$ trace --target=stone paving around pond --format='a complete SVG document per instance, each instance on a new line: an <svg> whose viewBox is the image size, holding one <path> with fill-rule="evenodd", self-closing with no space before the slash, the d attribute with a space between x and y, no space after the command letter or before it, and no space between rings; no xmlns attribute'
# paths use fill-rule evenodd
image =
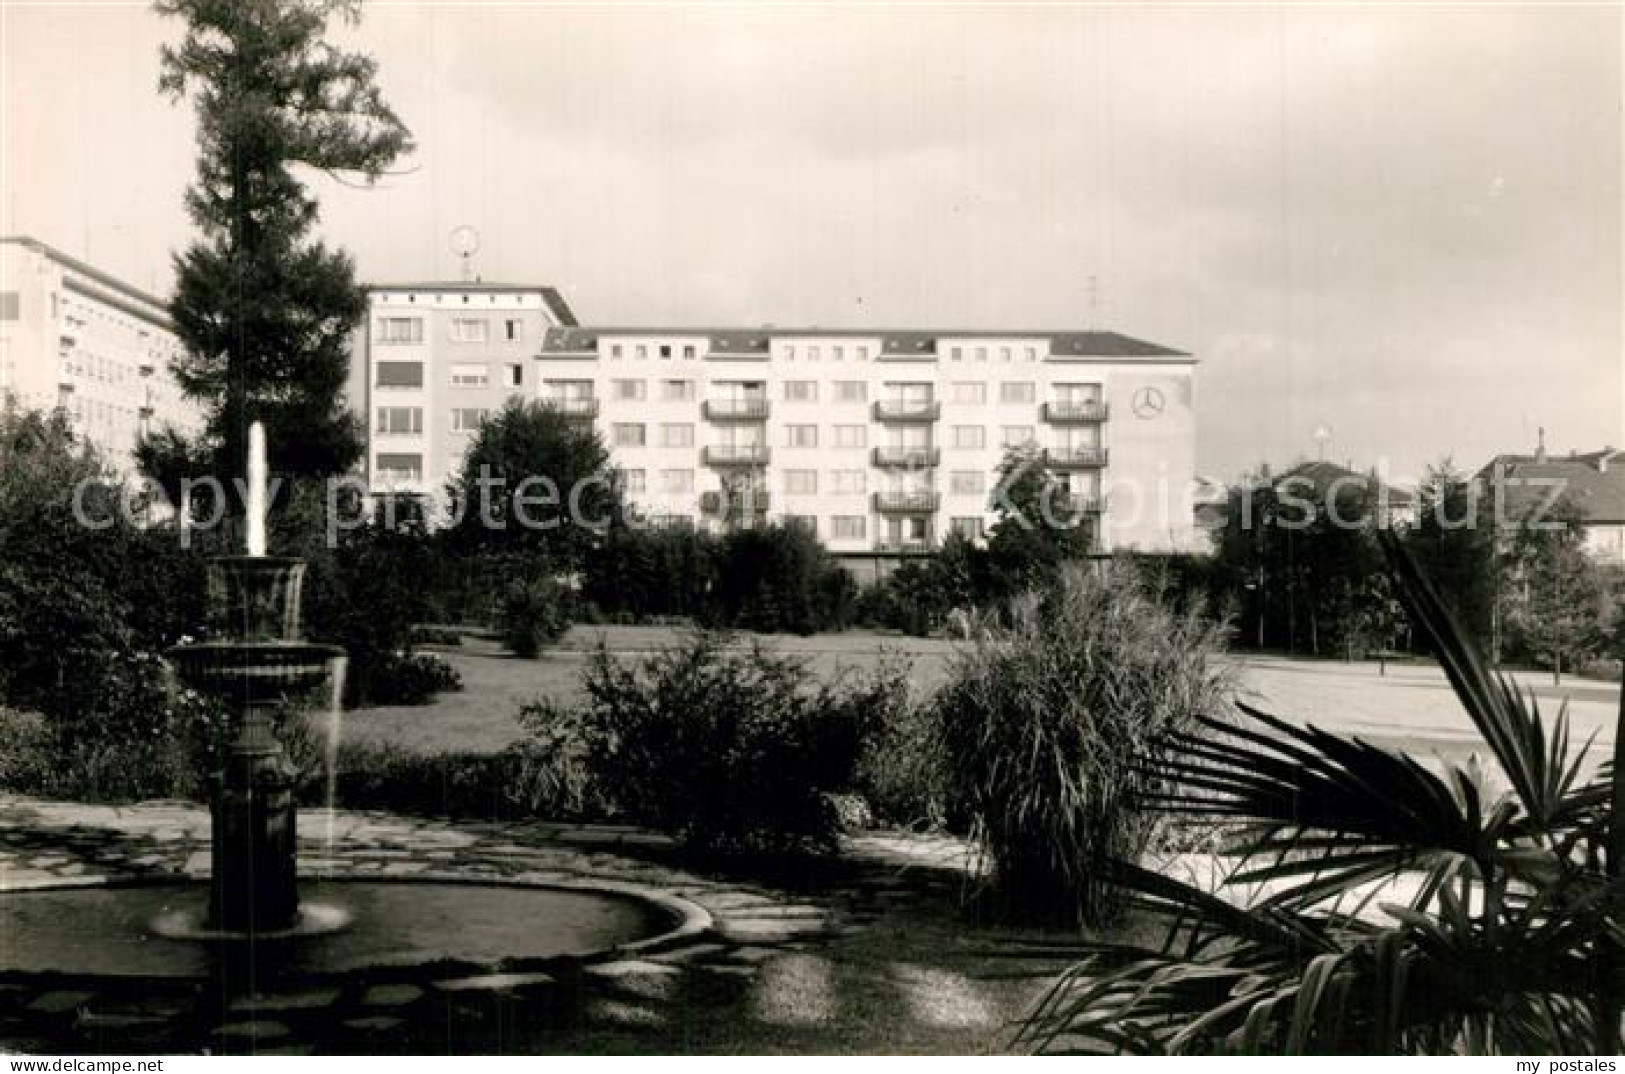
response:
<svg viewBox="0 0 1625 1074"><path fill-rule="evenodd" d="M873 923L921 900L951 903L966 883L967 849L952 839L902 834L856 836L844 859L851 867L833 882L807 885L806 894L701 876L672 864L666 837L627 827L443 822L381 814L315 811L300 813L300 876L310 879L432 878L530 884L599 882L627 885L687 900L710 915L709 927L651 951L531 973L436 973L420 968L317 982L271 994L220 997L197 981L0 974L0 1045L10 1050L58 1052L228 1052L519 1051L608 1047L634 1050L715 1049L718 1040L685 1038L687 1020L715 1007L725 1018L748 1017L757 1027L734 1044L747 1051L779 1043L794 1049L797 1031L812 1032L802 1046L827 1049L832 1045L814 1031L855 1014L841 1011L845 978L890 996L897 1010L857 1012L872 1018L916 1020L921 1031L962 1032L955 1049L994 1048L1012 1005L992 998L999 988L937 965L890 962L853 971L831 960L835 946L861 952ZM209 819L207 809L187 803L149 803L121 809L0 796L0 892L207 876Z"/></svg>

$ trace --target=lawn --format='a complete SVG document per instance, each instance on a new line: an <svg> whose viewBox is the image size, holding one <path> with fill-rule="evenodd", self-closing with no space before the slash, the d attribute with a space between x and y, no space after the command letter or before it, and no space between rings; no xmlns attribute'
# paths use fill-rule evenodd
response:
<svg viewBox="0 0 1625 1074"><path fill-rule="evenodd" d="M600 639L616 654L644 654L676 643L680 632L664 627L577 627L538 660L519 660L504 653L494 642L469 637L461 647L431 648L453 664L464 677L465 690L443 695L429 706L364 708L347 714L344 733L350 740L387 742L422 750L498 751L524 735L514 718L521 706L540 697L568 699L577 695L581 670ZM1287 718L1358 735L1385 746L1460 760L1474 749L1474 732L1439 667L1425 663L1390 664L1384 673L1375 662L1316 661L1240 654L1227 658L1236 666L1241 697L1265 710ZM942 681L955 643L856 631L803 638L792 636L742 636L739 642L803 656L820 676L872 667L888 655L909 659L918 687L929 691ZM1620 686L1576 678L1554 687L1548 675L1519 672L1514 679L1535 691L1543 712L1552 717L1566 702L1578 741L1596 734L1595 757L1612 745Z"/></svg>

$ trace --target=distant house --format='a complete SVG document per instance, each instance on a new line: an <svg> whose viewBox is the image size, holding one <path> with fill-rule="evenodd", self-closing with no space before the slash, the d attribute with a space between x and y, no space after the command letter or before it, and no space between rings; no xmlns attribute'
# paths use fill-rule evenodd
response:
<svg viewBox="0 0 1625 1074"><path fill-rule="evenodd" d="M1625 564L1625 452L1606 447L1589 453L1550 457L1541 446L1533 455L1501 454L1490 461L1474 476L1482 491L1494 496L1496 522L1517 522L1553 509L1560 501L1577 512L1587 552L1600 561Z"/></svg>
<svg viewBox="0 0 1625 1074"><path fill-rule="evenodd" d="M1267 469L1250 484L1253 489L1268 484L1281 502L1330 503L1334 498L1343 505L1347 522L1363 524L1374 521L1380 526L1402 528L1412 525L1417 519L1419 503L1416 493L1380 481L1374 474L1363 473L1326 461L1305 461L1275 475ZM1194 526L1214 539L1228 527L1233 500L1227 495L1223 500L1213 495L1198 495L1194 509ZM1358 502L1365 510L1353 507Z"/></svg>

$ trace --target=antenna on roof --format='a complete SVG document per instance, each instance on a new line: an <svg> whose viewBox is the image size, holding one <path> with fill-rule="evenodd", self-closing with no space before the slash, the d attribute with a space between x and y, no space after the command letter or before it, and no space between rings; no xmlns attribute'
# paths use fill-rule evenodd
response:
<svg viewBox="0 0 1625 1074"><path fill-rule="evenodd" d="M1546 458L1545 433L1544 425L1537 429L1537 442L1536 461L1544 462Z"/></svg>
<svg viewBox="0 0 1625 1074"><path fill-rule="evenodd" d="M1324 424L1316 427L1312 434L1313 439L1318 443L1318 461L1325 461L1327 445L1332 438L1331 430Z"/></svg>
<svg viewBox="0 0 1625 1074"><path fill-rule="evenodd" d="M451 251L461 258L461 269L460 278L464 283L472 280L471 256L479 250L480 240L477 230L471 226L466 224L457 226L451 233L450 240Z"/></svg>

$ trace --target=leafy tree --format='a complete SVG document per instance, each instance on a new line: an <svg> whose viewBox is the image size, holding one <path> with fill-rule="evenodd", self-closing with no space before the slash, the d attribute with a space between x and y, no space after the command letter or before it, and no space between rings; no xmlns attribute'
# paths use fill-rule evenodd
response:
<svg viewBox="0 0 1625 1074"><path fill-rule="evenodd" d="M1036 447L1019 447L1008 450L999 468L993 505L997 519L987 535L988 577L994 599L1001 599L1052 579L1063 563L1084 558L1096 547L1093 517L1073 510L1066 500L1064 487Z"/></svg>
<svg viewBox="0 0 1625 1074"><path fill-rule="evenodd" d="M709 614L715 624L746 630L807 634L845 625L840 616L849 612L853 586L849 574L835 563L813 533L798 525L776 525L731 531L722 538Z"/></svg>
<svg viewBox="0 0 1625 1074"><path fill-rule="evenodd" d="M559 570L580 569L590 551L601 546L607 533L626 521L620 475L611 467L609 453L597 431L542 402L513 399L483 424L464 457L461 469L447 487L453 503L453 541L466 551L529 559L544 558Z"/></svg>
<svg viewBox="0 0 1625 1074"><path fill-rule="evenodd" d="M1405 536L1406 547L1427 575L1434 580L1469 634L1480 644L1489 644L1493 638L1497 576L1501 568L1496 551L1494 529L1488 499L1480 495L1473 484L1446 459L1430 467L1420 491L1420 509L1416 525Z"/></svg>
<svg viewBox="0 0 1625 1074"><path fill-rule="evenodd" d="M272 468L282 473L319 476L348 470L361 455L361 433L344 403L350 336L366 311L350 257L307 237L318 216L318 206L295 171L301 169L372 182L411 146L410 135L374 85L375 61L362 54L344 51L323 39L330 17L357 22L360 5L354 0L157 0L156 11L185 23L180 43L163 47L160 89L175 99L194 91L199 129L198 174L185 202L201 238L176 259L177 285L170 311L186 351L174 370L183 392L208 408L207 432L218 474L240 473L248 423L261 418L271 429ZM142 458L176 457L160 443Z"/></svg>
<svg viewBox="0 0 1625 1074"><path fill-rule="evenodd" d="M1503 605L1507 632L1515 652L1551 668L1558 682L1565 664L1573 668L1603 647L1610 608L1601 570L1585 552L1578 512L1567 501L1559 503L1542 524L1527 519L1515 532L1506 555L1508 582L1503 588Z"/></svg>

